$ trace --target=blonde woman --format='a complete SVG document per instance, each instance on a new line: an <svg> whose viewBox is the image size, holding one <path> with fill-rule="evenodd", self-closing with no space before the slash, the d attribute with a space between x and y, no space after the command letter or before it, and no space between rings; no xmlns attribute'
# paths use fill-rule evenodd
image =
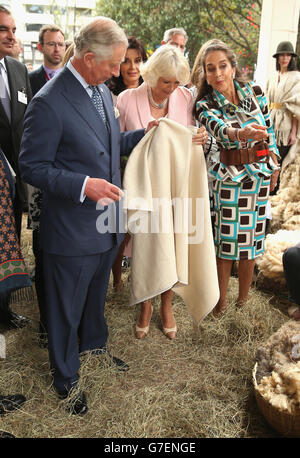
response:
<svg viewBox="0 0 300 458"><path fill-rule="evenodd" d="M190 81L190 68L187 60L175 46L165 45L156 50L151 56L146 63L142 65L140 70L144 83L137 88L124 91L118 96L117 107L120 113L120 121L121 131L128 131L146 127L150 120L166 117L186 126L195 124L192 112L193 106L193 100L191 92L184 86ZM172 299L174 294L172 290L161 293L161 315L164 334L170 339L175 339L177 330L172 308ZM148 333L153 308L149 299L141 304L141 311L136 326L136 335L138 339L144 338ZM198 144L205 144L208 138L206 130L202 126L192 140Z"/></svg>

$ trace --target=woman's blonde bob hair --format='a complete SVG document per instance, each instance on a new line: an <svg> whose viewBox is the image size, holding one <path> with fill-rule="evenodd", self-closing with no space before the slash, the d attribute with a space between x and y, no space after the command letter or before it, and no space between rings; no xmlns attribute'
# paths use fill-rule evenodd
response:
<svg viewBox="0 0 300 458"><path fill-rule="evenodd" d="M155 87L159 78L161 77L166 78L176 78L182 86L186 85L190 79L190 69L189 64L182 52L172 45L163 45L156 50L145 63L141 65L140 70L141 75L145 82L151 87Z"/></svg>

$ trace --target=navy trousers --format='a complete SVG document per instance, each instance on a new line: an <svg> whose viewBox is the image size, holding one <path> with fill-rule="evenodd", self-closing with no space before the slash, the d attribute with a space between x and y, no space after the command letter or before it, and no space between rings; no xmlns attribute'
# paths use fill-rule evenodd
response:
<svg viewBox="0 0 300 458"><path fill-rule="evenodd" d="M49 358L54 381L54 387L60 392L71 389L78 381L78 373L80 365L79 354L81 352L106 347L108 332L104 314L105 303L110 271L119 247L115 245L112 249L100 254L75 257L53 255L44 252L44 277L46 293L46 319L47 325Z"/></svg>
<svg viewBox="0 0 300 458"><path fill-rule="evenodd" d="M300 243L286 250L283 254L283 262L284 272L288 288L290 295L290 300L296 304L300 305Z"/></svg>

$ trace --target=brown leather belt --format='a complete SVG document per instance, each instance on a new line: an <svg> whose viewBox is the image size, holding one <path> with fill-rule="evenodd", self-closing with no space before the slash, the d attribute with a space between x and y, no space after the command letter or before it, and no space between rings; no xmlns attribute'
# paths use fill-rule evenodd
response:
<svg viewBox="0 0 300 458"><path fill-rule="evenodd" d="M265 142L259 142L250 148L234 149L226 149L220 148L220 161L226 165L240 165L254 163L263 161L270 154L268 144Z"/></svg>

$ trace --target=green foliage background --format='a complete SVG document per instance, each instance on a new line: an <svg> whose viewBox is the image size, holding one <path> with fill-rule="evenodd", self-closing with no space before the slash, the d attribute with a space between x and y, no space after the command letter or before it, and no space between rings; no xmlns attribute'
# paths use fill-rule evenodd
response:
<svg viewBox="0 0 300 458"><path fill-rule="evenodd" d="M127 35L133 35L142 40L149 50L153 50L160 44L165 30L174 27L184 27L189 37L186 49L191 64L192 64L202 44L213 38L221 39L230 45L238 55L240 65L244 67L249 66L252 70L256 62L259 36L259 28L262 2L245 0L124 0L97 0L96 14L111 17L126 31Z"/></svg>

